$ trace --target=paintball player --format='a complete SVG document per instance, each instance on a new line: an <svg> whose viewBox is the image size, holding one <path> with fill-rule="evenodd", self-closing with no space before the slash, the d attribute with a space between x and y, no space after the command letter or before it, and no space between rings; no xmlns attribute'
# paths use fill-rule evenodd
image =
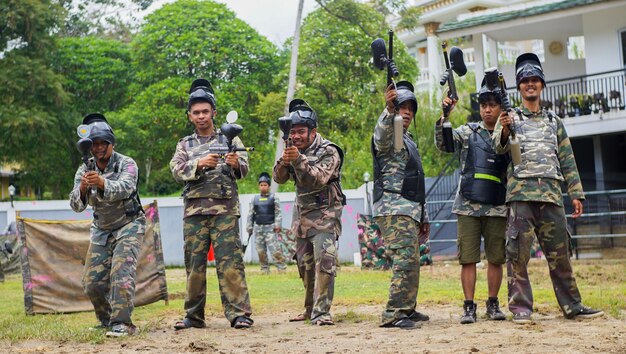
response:
<svg viewBox="0 0 626 354"><path fill-rule="evenodd" d="M210 147L219 145L222 137L215 128L216 102L213 90L207 79L197 79L192 84L188 101L187 116L189 120L195 127L194 133L179 140L173 157L170 162L170 169L176 181L185 183L183 195L184 201L183 231L184 241L184 259L187 277L187 292L184 305L186 313L185 318L175 324L174 329L180 330L192 327L199 328L205 327L206 280L206 259L211 244L213 244L220 295L226 318L234 328L248 328L252 326L251 309L242 256L238 221L240 214L238 194L236 180L245 177L248 172L248 157L246 153L229 152L222 160L219 155L209 151ZM232 143L238 147L243 147L241 140L236 136Z"/></svg>
<svg viewBox="0 0 626 354"><path fill-rule="evenodd" d="M247 231L249 235L255 234L256 244L261 270L265 274L269 274L270 270L268 260L268 252L272 255L274 261L279 272L284 272L286 268L284 257L278 245L278 236L282 226L282 221L280 205L280 201L277 196L269 192L271 180L269 173L264 172L259 176L258 183L260 194L255 196L250 205L250 211L248 215L247 226Z"/></svg>
<svg viewBox="0 0 626 354"><path fill-rule="evenodd" d="M486 256L488 263L487 269L488 299L486 303L486 317L491 320L505 320L505 315L500 311L498 295L502 280L505 254L506 204L505 206L507 156L497 155L492 147L491 135L502 110L500 93L489 90L484 80L478 98L482 122L462 125L452 131L454 150L458 155L460 163L461 177L452 210L457 215L458 229L457 243L461 273L461 282L464 295L463 314L460 320L461 325L477 322L477 305L474 301L476 278L476 264L480 262L481 234L484 239ZM435 124L435 144L440 151L446 152L443 134L443 122L446 108L444 114ZM441 105L452 110L457 102L446 95Z"/></svg>
<svg viewBox="0 0 626 354"><path fill-rule="evenodd" d="M506 235L506 247L509 308L513 315L513 322L520 324L530 323L533 306L533 297L527 269L532 241L535 234L548 261L550 275L557 300L566 319L600 317L604 312L583 306L570 261L571 252L570 245L571 238L567 226L560 184L565 182L573 209L572 218L582 216L584 195L571 144L562 121L552 112L541 108L540 95L545 86L544 72L537 56L530 52L519 56L516 61L516 84L522 98L522 105L510 114L500 116L493 135L493 143L497 153L504 154L510 150L509 135L514 131L521 148L521 164L509 164L506 200L509 207Z"/></svg>
<svg viewBox="0 0 626 354"><path fill-rule="evenodd" d="M323 138L317 131L318 117L314 110L302 99L294 99L288 104L292 126L290 133L293 145L286 147L281 157L276 163L273 170L273 179L281 185L291 179L295 182L296 194L292 227L296 240L296 257L298 268L305 290L304 312L289 321L303 321L310 318L312 325L334 325L330 312L333 298L336 270L337 250L336 241L341 233L341 216L345 198L341 188L340 175L343 162L343 151L335 144Z"/></svg>
<svg viewBox="0 0 626 354"><path fill-rule="evenodd" d="M392 260L392 276L389 291L389 298L385 309L382 314L381 327L396 327L406 329L416 328L416 322L430 320L427 315L415 311L419 282L419 251L418 238L428 236L430 227L425 206L425 195L424 174L420 155L417 146L408 130L417 110L417 102L412 84L406 81L401 81L396 84L397 89L390 85L385 92L386 108L379 117L372 140L372 150L374 170L373 214L376 222L380 227L387 253ZM402 117L402 149L396 153L394 146L394 118L398 114Z"/></svg>
<svg viewBox="0 0 626 354"><path fill-rule="evenodd" d="M84 163L79 167L74 178L74 186L69 196L71 208L76 212L81 212L91 205L94 217L90 231L90 242L85 262L83 284L85 291L93 305L99 323L94 329L108 329L106 336L115 337L131 335L137 330L131 320L134 304L137 260L146 228L146 219L137 193L138 167L133 159L114 151L115 136L105 117L98 113L92 113L85 116L79 129L91 143L90 153L94 156L89 160L90 168Z"/></svg>

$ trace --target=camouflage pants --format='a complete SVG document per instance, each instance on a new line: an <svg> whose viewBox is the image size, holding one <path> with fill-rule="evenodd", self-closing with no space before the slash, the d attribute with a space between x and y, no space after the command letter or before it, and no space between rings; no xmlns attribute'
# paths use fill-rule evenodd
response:
<svg viewBox="0 0 626 354"><path fill-rule="evenodd" d="M206 278L207 254L211 244L213 244L220 295L225 315L231 324L240 316L250 316L252 312L246 280L239 233L238 217L230 215L193 215L184 219L184 259L187 276L187 293L184 305L186 316L193 324L199 326L204 325L206 297Z"/></svg>
<svg viewBox="0 0 626 354"><path fill-rule="evenodd" d="M146 229L138 223L145 223L145 217L141 216L125 226L120 230L118 240L111 234L107 240L106 245L98 245L90 242L87 254L82 282L85 291L93 305L97 319L105 326L112 326L118 324L132 324L131 315L134 308L135 286L135 281L137 262L144 234L136 231Z"/></svg>
<svg viewBox="0 0 626 354"><path fill-rule="evenodd" d="M336 261L337 257L336 240L336 236L328 233L322 233L309 237L296 239L296 256L299 273L304 285L305 291L305 314L313 320L318 319L331 319L330 310L332 304L334 292L334 284L336 273Z"/></svg>
<svg viewBox="0 0 626 354"><path fill-rule="evenodd" d="M420 270L418 244L419 223L407 216L392 216L375 217L375 221L380 227L386 249L386 255L392 259L392 276L389 291L389 298L385 309L382 314L382 325L388 324L398 319L405 318L415 309L419 283L419 274Z"/></svg>
<svg viewBox="0 0 626 354"><path fill-rule="evenodd" d="M259 262L261 266L261 271L264 272L269 273L268 253L271 254L277 268L281 271L286 269L285 260L280 248L279 247L276 233L273 229L273 225L255 225L254 229L255 235L255 243L259 258Z"/></svg>
<svg viewBox="0 0 626 354"><path fill-rule="evenodd" d="M557 300L563 312L567 314L581 307L581 297L577 287L570 261L571 252L569 248L570 238L566 226L566 220L563 208L551 203L533 202L512 202L509 209L506 247L509 308L512 313L526 312L531 313L533 308L533 299L532 290L527 271L527 267L530 257L530 250L535 234L549 264L549 272Z"/></svg>

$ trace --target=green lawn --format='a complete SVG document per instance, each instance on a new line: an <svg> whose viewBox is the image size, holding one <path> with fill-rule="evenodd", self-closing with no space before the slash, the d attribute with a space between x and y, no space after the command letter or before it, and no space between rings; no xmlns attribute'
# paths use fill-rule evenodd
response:
<svg viewBox="0 0 626 354"><path fill-rule="evenodd" d="M80 313L28 316L24 315L22 283L20 275L10 275L4 283L0 283L0 341L19 342L27 340L50 340L100 343L104 340L102 333L88 331L88 327L96 323L93 313ZM586 305L603 309L609 316L623 318L626 310L626 262L622 260L595 260L591 261L573 261L577 281ZM346 321L377 320L370 315L363 317L358 312L358 305L380 305L382 309L387 297L390 272L365 271L349 266L342 266L337 277L334 304L348 307L348 312L335 315L336 319ZM295 265L290 265L286 274L261 275L258 265L247 265L246 271L254 314L268 314L285 310L295 313L301 309L303 301L303 290ZM421 268L418 303L424 307L448 304L461 306L463 298L459 278L460 268L455 260ZM170 326L172 319L183 315L183 304L185 292L185 282L184 269L169 267L166 271L170 300L167 306L163 301L136 309L133 315L134 322L141 323L140 330L144 332ZM529 269L534 292L536 312L560 314L549 278L546 261L532 260ZM208 274L207 304L206 309L207 316L223 317L214 270L210 268ZM486 269L479 269L476 301L483 302L486 298ZM506 283L504 283L500 295L501 303L506 303Z"/></svg>

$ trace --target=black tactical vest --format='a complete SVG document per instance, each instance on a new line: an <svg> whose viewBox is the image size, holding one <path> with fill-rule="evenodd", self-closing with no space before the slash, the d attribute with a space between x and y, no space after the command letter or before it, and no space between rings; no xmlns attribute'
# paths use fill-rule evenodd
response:
<svg viewBox="0 0 626 354"><path fill-rule="evenodd" d="M467 123L472 132L468 140L468 150L464 168L461 172L460 192L462 196L472 201L496 205L503 205L505 202L506 186L505 173L509 160L506 155L499 155L495 153L492 147L491 141L486 140L479 132L478 123Z"/></svg>
<svg viewBox="0 0 626 354"><path fill-rule="evenodd" d="M374 175L374 179L373 198L374 202L378 201L382 196L384 192L400 194L405 199L423 204L425 203L425 188L424 175L421 158L418 151L417 146L407 133L404 133L403 138L404 145L408 152L409 157L405 167L402 188L400 191L388 189L384 188L384 179L390 177L382 175L382 167L385 163L376 152L374 144L373 137L371 143L371 147L373 159Z"/></svg>
<svg viewBox="0 0 626 354"><path fill-rule="evenodd" d="M260 195L256 195L253 202L254 208L254 223L261 225L266 225L273 224L275 220L274 195L270 194L269 196L265 197Z"/></svg>

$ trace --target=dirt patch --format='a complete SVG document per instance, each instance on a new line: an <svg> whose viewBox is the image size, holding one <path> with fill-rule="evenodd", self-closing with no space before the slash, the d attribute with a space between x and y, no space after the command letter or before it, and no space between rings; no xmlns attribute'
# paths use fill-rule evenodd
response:
<svg viewBox="0 0 626 354"><path fill-rule="evenodd" d="M77 343L42 341L27 341L11 345L0 350L16 353L99 353L156 352L163 353L331 353L360 352L395 353L399 352L420 353L472 353L476 352L499 353L551 353L556 352L579 353L626 353L626 321L608 316L591 320L577 321L567 320L557 313L533 314L535 322L529 325L517 325L509 321L493 322L482 319L471 325L459 325L458 320L461 308L448 305L434 305L418 309L431 316L431 320L422 324L421 328L409 330L379 328L377 320L382 307L373 305L354 308L334 307L333 312L338 321L335 326L316 327L303 322L293 323L288 322L289 316L297 313L297 308L275 314L254 316L255 324L252 329L242 330L231 329L227 320L222 317L209 317L206 329L190 329L176 332L170 327L178 318L160 318L154 328L135 337L120 339L107 339L101 344Z"/></svg>

